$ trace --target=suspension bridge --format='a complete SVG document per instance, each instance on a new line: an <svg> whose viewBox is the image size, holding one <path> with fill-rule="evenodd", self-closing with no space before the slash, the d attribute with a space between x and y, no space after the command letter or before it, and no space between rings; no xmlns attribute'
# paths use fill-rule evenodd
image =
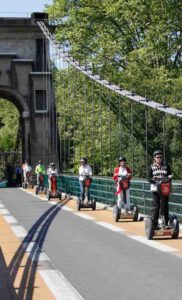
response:
<svg viewBox="0 0 182 300"><path fill-rule="evenodd" d="M1 274L0 299L58 299L113 300L121 298L125 300L133 298L141 299L145 297L152 300L160 295L161 299L178 299L181 291L181 258L182 252L181 233L178 240L165 238L149 241L145 238L143 221L114 223L112 215L112 208L115 197L115 184L111 178L116 161L116 156L125 155L132 168L134 178L131 183L130 192L131 201L139 207L141 216L150 214L152 203L149 184L145 179L152 152L151 141L154 134L166 160L168 160L166 124L169 118L181 120L182 111L166 104L157 102L147 95L138 95L133 89L128 90L102 75L94 66L75 59L70 50L60 45L55 34L56 26L50 22L46 13L33 13L30 18L0 18L0 97L12 102L17 108L20 115L19 128L16 145L21 145L18 150L10 153L0 153L1 163L29 159L34 170L37 160L42 159L46 167L53 160L59 167L58 186L62 192L62 200L47 201L45 194L36 195L30 187L26 190L10 188L0 189L0 255ZM80 194L77 173L79 159L83 156L88 157L94 173L90 193L97 201L97 211L85 209L81 212L76 211L76 198ZM174 181L172 193L170 197L170 213L182 218L182 184ZM140 134L143 141L141 154L137 152L137 137ZM155 117L155 123L151 123L151 117ZM124 116L127 110L129 119ZM47 177L44 184L48 187ZM155 131L156 122L159 127ZM135 175L142 178L136 180ZM175 270L171 276L170 270ZM21 150L21 157L17 152ZM62 101L56 101L60 97ZM71 198L66 197L70 193Z"/></svg>

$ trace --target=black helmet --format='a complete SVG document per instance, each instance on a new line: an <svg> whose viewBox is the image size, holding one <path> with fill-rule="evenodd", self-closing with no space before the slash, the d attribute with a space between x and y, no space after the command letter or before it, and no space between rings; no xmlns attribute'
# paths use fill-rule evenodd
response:
<svg viewBox="0 0 182 300"><path fill-rule="evenodd" d="M154 157L157 155L163 155L163 152L160 150L155 150L153 154L153 158Z"/></svg>
<svg viewBox="0 0 182 300"><path fill-rule="evenodd" d="M118 160L119 162L124 161L126 162L126 158L124 157L119 157Z"/></svg>
<svg viewBox="0 0 182 300"><path fill-rule="evenodd" d="M55 163L53 162L51 162L50 165L50 167L55 167Z"/></svg>

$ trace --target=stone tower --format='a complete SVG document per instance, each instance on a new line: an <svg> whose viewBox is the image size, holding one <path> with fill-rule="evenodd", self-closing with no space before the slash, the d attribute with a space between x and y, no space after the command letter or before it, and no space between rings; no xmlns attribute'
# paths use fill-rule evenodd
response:
<svg viewBox="0 0 182 300"><path fill-rule="evenodd" d="M45 13L33 13L30 18L0 18L0 98L4 98L10 101L19 109L20 116L22 147L22 159L28 159L34 168L38 160L42 159L46 165L51 161L56 160L57 154L56 140L57 142L54 99L52 85L52 75L49 67L50 63L49 42L45 38L43 34L35 22L36 18L44 19L45 22L48 23L48 15ZM50 31L54 30L53 26L47 25Z"/></svg>

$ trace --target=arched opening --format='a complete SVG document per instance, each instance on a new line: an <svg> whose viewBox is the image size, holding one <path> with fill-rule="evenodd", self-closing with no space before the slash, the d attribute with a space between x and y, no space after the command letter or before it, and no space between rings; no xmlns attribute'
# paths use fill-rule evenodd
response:
<svg viewBox="0 0 182 300"><path fill-rule="evenodd" d="M0 150L0 180L3 180L5 177L11 183L13 174L15 178L15 167L21 164L25 157L29 158L28 152L27 137L29 130L29 109L27 106L25 99L14 90L8 89L4 87L0 87Z"/></svg>
<svg viewBox="0 0 182 300"><path fill-rule="evenodd" d="M22 131L20 119L20 113L16 106L12 103L6 99L0 97L0 108L1 106L0 113L0 180L3 180L4 178L9 179L10 175L14 176L15 167L21 164L22 158Z"/></svg>

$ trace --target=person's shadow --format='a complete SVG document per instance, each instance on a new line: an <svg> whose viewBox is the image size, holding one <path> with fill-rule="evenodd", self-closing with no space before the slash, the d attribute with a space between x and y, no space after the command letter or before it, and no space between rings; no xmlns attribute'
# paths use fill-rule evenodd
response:
<svg viewBox="0 0 182 300"><path fill-rule="evenodd" d="M24 239L14 255L8 267L4 264L6 263L2 263L8 284L8 288L11 292L11 299L20 300L31 300L33 297L34 289L39 287L34 286L36 273L39 262L39 257L42 251L42 248L49 228L52 222L61 209L69 200L65 200L65 201L50 207L35 223L28 232L27 236ZM22 267L24 268L22 276L20 281L19 288L14 289L14 285L15 281L18 271ZM23 260L25 256L27 248L30 246L28 245L33 245L30 251L25 265L23 265ZM8 300L8 298L2 298L0 291L0 300Z"/></svg>

